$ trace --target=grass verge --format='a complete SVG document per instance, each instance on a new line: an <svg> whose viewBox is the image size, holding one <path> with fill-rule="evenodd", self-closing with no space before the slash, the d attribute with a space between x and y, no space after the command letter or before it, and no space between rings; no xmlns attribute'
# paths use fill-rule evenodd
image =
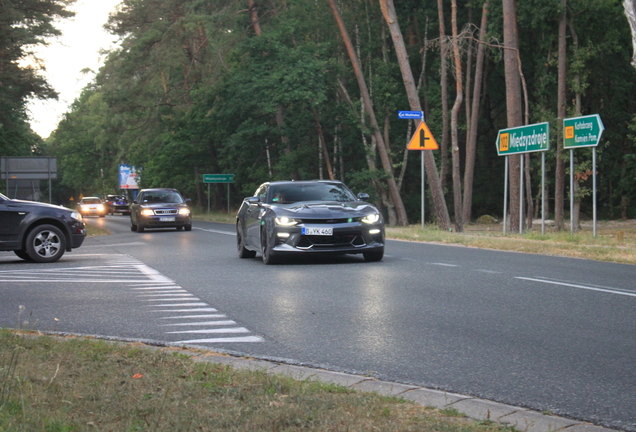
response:
<svg viewBox="0 0 636 432"><path fill-rule="evenodd" d="M504 430L501 426L487 422L473 422L460 414L430 409L405 400L355 391L341 386L313 381L298 381L288 377L257 371L237 370L221 364L196 362L177 350L158 350L97 340L74 338L56 338L6 330L0 330L0 431L77 431L81 430L152 431L200 430L211 431L366 431L371 430L394 431L488 432Z"/></svg>

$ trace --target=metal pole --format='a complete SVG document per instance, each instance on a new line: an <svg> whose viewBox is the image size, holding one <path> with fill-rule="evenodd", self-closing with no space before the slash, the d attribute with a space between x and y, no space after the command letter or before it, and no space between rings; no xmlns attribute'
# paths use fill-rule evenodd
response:
<svg viewBox="0 0 636 432"><path fill-rule="evenodd" d="M210 183L207 184L208 188L208 215L210 212Z"/></svg>
<svg viewBox="0 0 636 432"><path fill-rule="evenodd" d="M227 186L227 213L230 214L230 183L228 183Z"/></svg>
<svg viewBox="0 0 636 432"><path fill-rule="evenodd" d="M542 206L542 235L545 235L545 207L546 209L545 200L545 152L541 152L542 160L542 177L541 186L542 190L541 194Z"/></svg>
<svg viewBox="0 0 636 432"><path fill-rule="evenodd" d="M421 225L423 231L425 228L425 152L424 149L421 153Z"/></svg>
<svg viewBox="0 0 636 432"><path fill-rule="evenodd" d="M574 159L573 155L574 155L573 149L570 149L570 226L571 224L570 231L572 236L574 232L573 216L574 216L573 212L574 202Z"/></svg>
<svg viewBox="0 0 636 432"><path fill-rule="evenodd" d="M504 191L504 200L503 223L503 235L506 235L507 213L507 207L508 185L508 157L510 157L506 155L505 158L505 168Z"/></svg>
<svg viewBox="0 0 636 432"><path fill-rule="evenodd" d="M596 147L593 147L593 236L596 237L597 235L597 195L596 174L596 158L597 154L596 151Z"/></svg>
<svg viewBox="0 0 636 432"><path fill-rule="evenodd" d="M523 205L524 195L523 191L524 181L524 156L523 152L520 156L520 179L519 200L520 198L519 205L519 234L523 234Z"/></svg>

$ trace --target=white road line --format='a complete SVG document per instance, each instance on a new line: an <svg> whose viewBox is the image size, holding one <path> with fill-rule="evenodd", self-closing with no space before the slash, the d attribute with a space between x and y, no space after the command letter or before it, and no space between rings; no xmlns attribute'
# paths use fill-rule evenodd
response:
<svg viewBox="0 0 636 432"><path fill-rule="evenodd" d="M261 337L257 336L244 336L246 337L224 338L196 339L190 340L184 340L175 342L173 343L180 344L186 344L209 343L229 343L252 342L262 342L265 340Z"/></svg>
<svg viewBox="0 0 636 432"><path fill-rule="evenodd" d="M164 332L167 334L216 334L225 333L229 334L236 333L247 333L251 332L246 328L242 327L235 328L214 329L194 330L180 331Z"/></svg>
<svg viewBox="0 0 636 432"><path fill-rule="evenodd" d="M219 326L224 325L234 325L238 324L234 321L232 320L226 320L222 321L215 321L207 323L207 325ZM197 332L199 331L193 330L190 332ZM170 333L172 332L167 332Z"/></svg>
<svg viewBox="0 0 636 432"><path fill-rule="evenodd" d="M179 309L170 309L154 310L150 312L157 312L164 313L168 312L172 313L183 312L218 312L217 309L210 307L201 307L201 308ZM204 304L207 306L207 303Z"/></svg>
<svg viewBox="0 0 636 432"><path fill-rule="evenodd" d="M221 322L224 326L227 323L236 323L232 321L207 321L205 322L201 322L183 323L179 323L161 324L161 326L195 326L216 325L220 325Z"/></svg>
<svg viewBox="0 0 636 432"><path fill-rule="evenodd" d="M193 230L198 230L202 231L215 233L229 235L236 236L236 233L234 232L230 232L218 230L210 229L205 229L201 228L193 227Z"/></svg>
<svg viewBox="0 0 636 432"><path fill-rule="evenodd" d="M626 291L616 288L603 288L562 282L534 278L520 277L515 277L516 279L525 280L543 283L564 286L593 291L603 292L608 293L626 296L632 297L636 297L636 292L632 292Z"/></svg>
<svg viewBox="0 0 636 432"><path fill-rule="evenodd" d="M168 307L166 308L173 307L196 306L208 306L208 303L202 302L193 302L191 303L168 304L154 305L152 306L154 307Z"/></svg>
<svg viewBox="0 0 636 432"><path fill-rule="evenodd" d="M205 314L201 315L181 315L179 316L163 317L159 319L191 319L198 318L196 319L203 318L224 318L227 316L223 314Z"/></svg>
<svg viewBox="0 0 636 432"><path fill-rule="evenodd" d="M459 265L450 264L446 263L428 263L431 265L443 266L450 267L459 267Z"/></svg>

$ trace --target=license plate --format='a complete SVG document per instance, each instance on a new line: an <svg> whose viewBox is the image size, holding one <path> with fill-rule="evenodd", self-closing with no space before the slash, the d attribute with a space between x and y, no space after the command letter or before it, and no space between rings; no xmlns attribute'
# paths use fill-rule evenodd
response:
<svg viewBox="0 0 636 432"><path fill-rule="evenodd" d="M159 220L161 222L174 222L176 220L175 217L160 217Z"/></svg>
<svg viewBox="0 0 636 432"><path fill-rule="evenodd" d="M319 228L306 227L302 228L302 234L305 235L313 235L328 236L332 236L333 234L333 228Z"/></svg>

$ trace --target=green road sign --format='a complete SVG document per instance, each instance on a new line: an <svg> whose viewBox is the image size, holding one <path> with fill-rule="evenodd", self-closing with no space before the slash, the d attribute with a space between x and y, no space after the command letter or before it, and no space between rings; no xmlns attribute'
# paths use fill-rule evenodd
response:
<svg viewBox="0 0 636 432"><path fill-rule="evenodd" d="M497 150L499 156L550 150L549 149L549 122L535 124L500 130L498 135L496 144Z"/></svg>
<svg viewBox="0 0 636 432"><path fill-rule="evenodd" d="M563 119L564 135L563 145L565 149L581 147L590 147L597 146L604 130L604 126L598 114L571 118Z"/></svg>
<svg viewBox="0 0 636 432"><path fill-rule="evenodd" d="M234 181L234 174L204 174L203 177L203 183L233 183Z"/></svg>

